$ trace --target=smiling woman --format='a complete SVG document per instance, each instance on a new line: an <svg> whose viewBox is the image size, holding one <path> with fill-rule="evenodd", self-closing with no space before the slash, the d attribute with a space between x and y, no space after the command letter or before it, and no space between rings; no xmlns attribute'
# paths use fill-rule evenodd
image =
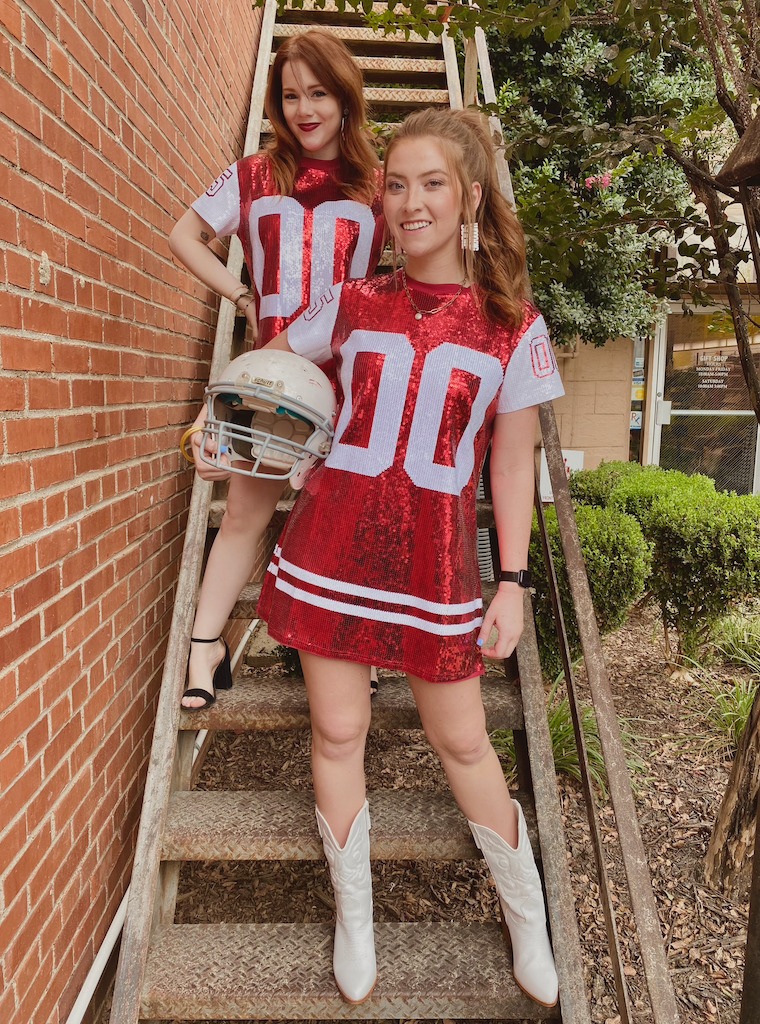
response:
<svg viewBox="0 0 760 1024"><path fill-rule="evenodd" d="M405 269L383 277L334 285L270 344L323 364L334 357L338 370L338 413L330 455L310 475L282 534L264 583L259 609L272 637L299 650L309 698L312 727L312 768L318 820L339 908L332 962L337 983L348 1002L362 1002L371 993L377 974L373 935L368 808L363 766L369 715L369 665L406 672L428 737L441 759L454 794L495 877L513 943L515 980L534 1000L551 1007L557 1000L557 978L546 928L542 890L519 806L511 801L499 762L486 733L479 677L484 671L482 655L501 658L512 652L520 635L533 504L533 449L538 405L563 393L543 318L523 297L525 254L521 229L498 187L492 141L482 115L462 110L416 112L399 127L386 152L384 210L395 246L408 254ZM489 442L493 504L503 568L497 595L487 610L483 608L477 558L476 488ZM490 646L494 625L499 639Z"/></svg>
<svg viewBox="0 0 760 1024"><path fill-rule="evenodd" d="M267 343L334 283L372 273L383 243L379 161L362 129L366 119L361 74L344 43L324 31L312 30L286 40L276 54L267 86L266 111L276 136L265 150L228 167L175 225L169 240L172 252L210 288L229 298L245 313L258 346ZM188 711L207 707L216 700L215 689L230 686L228 658L221 634L237 597L253 571L260 540L287 480L258 478L253 462L236 462L237 471L229 481L225 515L207 563L196 614L184 706ZM208 457L217 449L202 431L207 416L206 405L194 422L191 444L196 469L203 479L220 480L230 477L229 455L221 454L216 467L201 458L201 443ZM252 285L251 290L230 274L208 247L213 238L237 234L241 240Z"/></svg>

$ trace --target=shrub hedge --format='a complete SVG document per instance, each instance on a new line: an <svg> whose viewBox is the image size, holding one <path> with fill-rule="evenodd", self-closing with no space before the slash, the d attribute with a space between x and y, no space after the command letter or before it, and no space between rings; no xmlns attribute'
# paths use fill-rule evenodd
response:
<svg viewBox="0 0 760 1024"><path fill-rule="evenodd" d="M580 543L586 564L592 598L600 631L604 633L613 631L622 625L633 603L641 594L650 569L651 553L638 522L630 516L616 510L581 504L576 510ZM562 669L560 650L556 635L547 574L544 563L537 520L534 516L530 550L530 561L536 593L535 614L539 648L544 672L552 678ZM555 510L551 507L546 510L547 528L559 583L561 599L572 657L577 657L581 650L578 629L571 601Z"/></svg>
<svg viewBox="0 0 760 1024"><path fill-rule="evenodd" d="M642 523L645 535L653 544L653 564L648 586L658 600L665 622L677 630L681 654L695 658L702 646L709 644L718 621L736 602L760 592L760 496L740 496L727 492L698 496L687 490L677 490L653 504Z"/></svg>
<svg viewBox="0 0 760 1024"><path fill-rule="evenodd" d="M584 509L595 507L637 520L652 551L651 573L645 584L659 602L664 621L678 631L680 654L693 658L702 646L711 642L716 623L738 601L760 593L760 497L717 492L712 479L698 474L688 476L680 472L619 462L603 463L596 469L572 474L570 485L579 518ZM601 625L607 616L597 601L602 599L598 583L591 588ZM621 574L626 581L631 570L621 562ZM597 570L588 564L589 579Z"/></svg>

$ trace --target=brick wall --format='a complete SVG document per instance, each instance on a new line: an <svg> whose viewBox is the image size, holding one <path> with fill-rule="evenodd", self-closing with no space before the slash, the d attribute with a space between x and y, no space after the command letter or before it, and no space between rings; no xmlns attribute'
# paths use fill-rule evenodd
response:
<svg viewBox="0 0 760 1024"><path fill-rule="evenodd" d="M171 260L165 238L177 216L241 150L254 60L258 20L249 0L59 0L0 0L0 285L0 408L4 411L0 455L0 1017L3 1024L64 1022L127 884L191 483L176 447L183 426L193 418L207 373L216 312L214 299Z"/></svg>
<svg viewBox="0 0 760 1024"><path fill-rule="evenodd" d="M601 461L628 460L630 427L631 387L633 360L633 340L620 338L599 348L579 343L572 358L564 358L559 360L566 395L554 403L562 447L566 449L585 451L584 468L593 470Z"/></svg>

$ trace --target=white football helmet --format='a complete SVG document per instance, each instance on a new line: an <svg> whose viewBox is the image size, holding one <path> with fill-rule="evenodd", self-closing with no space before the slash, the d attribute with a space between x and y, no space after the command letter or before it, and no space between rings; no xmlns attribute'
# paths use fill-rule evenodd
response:
<svg viewBox="0 0 760 1024"><path fill-rule="evenodd" d="M295 490L302 486L309 471L318 459L324 459L329 452L334 430L336 407L335 393L327 376L315 364L292 352L268 349L242 354L228 365L218 380L206 388L207 415L200 451L202 461L217 468L224 468L241 475L288 481ZM216 442L216 452L205 452L207 438ZM226 467L220 459L225 453L232 464Z"/></svg>

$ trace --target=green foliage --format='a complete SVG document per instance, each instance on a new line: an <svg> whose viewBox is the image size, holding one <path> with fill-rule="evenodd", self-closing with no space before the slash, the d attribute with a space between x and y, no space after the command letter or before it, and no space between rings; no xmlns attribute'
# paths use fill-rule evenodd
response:
<svg viewBox="0 0 760 1024"><path fill-rule="evenodd" d="M606 462L602 461L595 470L583 470L572 473L569 482L569 488L572 497L577 504L605 507L609 504L612 491L622 480L626 476L642 472L643 468L639 463L619 461Z"/></svg>
<svg viewBox="0 0 760 1024"><path fill-rule="evenodd" d="M650 539L646 523L646 517L656 503L677 493L695 501L716 496L716 492L713 480L700 474L689 476L677 470L663 470L656 466L641 467L640 472L625 474L614 488L610 491L609 502L610 506L635 517L643 527L646 536Z"/></svg>
<svg viewBox="0 0 760 1024"><path fill-rule="evenodd" d="M568 697L565 693L558 695L561 676L555 680L547 700L548 722L556 771L581 781L579 760ZM606 798L606 773L596 721L593 710L585 705L581 710L581 726L585 740L590 776L601 792ZM500 730L491 734L491 740L498 754L510 759L513 764L504 771L509 783L516 779L514 739L511 730Z"/></svg>
<svg viewBox="0 0 760 1024"><path fill-rule="evenodd" d="M676 628L682 654L693 658L703 646L711 643L716 625L732 605L757 593L760 585L760 497L736 495L732 493L700 494L687 488L680 488L667 496L654 501L642 515L643 532L653 545L654 553L649 586L659 602L665 623Z"/></svg>
<svg viewBox="0 0 760 1024"><path fill-rule="evenodd" d="M731 686L715 681L709 681L703 685L707 699L704 714L717 736L717 741L710 745L729 753L735 752L750 716L758 686L756 681L745 679L734 679Z"/></svg>
<svg viewBox="0 0 760 1024"><path fill-rule="evenodd" d="M760 615L752 615L741 609L718 622L715 635L716 647L728 661L745 667L760 677Z"/></svg>
<svg viewBox="0 0 760 1024"><path fill-rule="evenodd" d="M649 571L651 555L638 523L631 517L617 511L590 506L578 506L576 513L580 542L586 565L593 603L600 632L604 633L613 631L622 625L633 603L641 594ZM536 591L535 616L542 667L547 675L554 676L562 669L560 649L557 639L548 583L537 522L534 518L529 557ZM580 653L580 638L573 610L562 551L556 514L552 507L546 510L547 529L558 579L566 629L572 657Z"/></svg>

